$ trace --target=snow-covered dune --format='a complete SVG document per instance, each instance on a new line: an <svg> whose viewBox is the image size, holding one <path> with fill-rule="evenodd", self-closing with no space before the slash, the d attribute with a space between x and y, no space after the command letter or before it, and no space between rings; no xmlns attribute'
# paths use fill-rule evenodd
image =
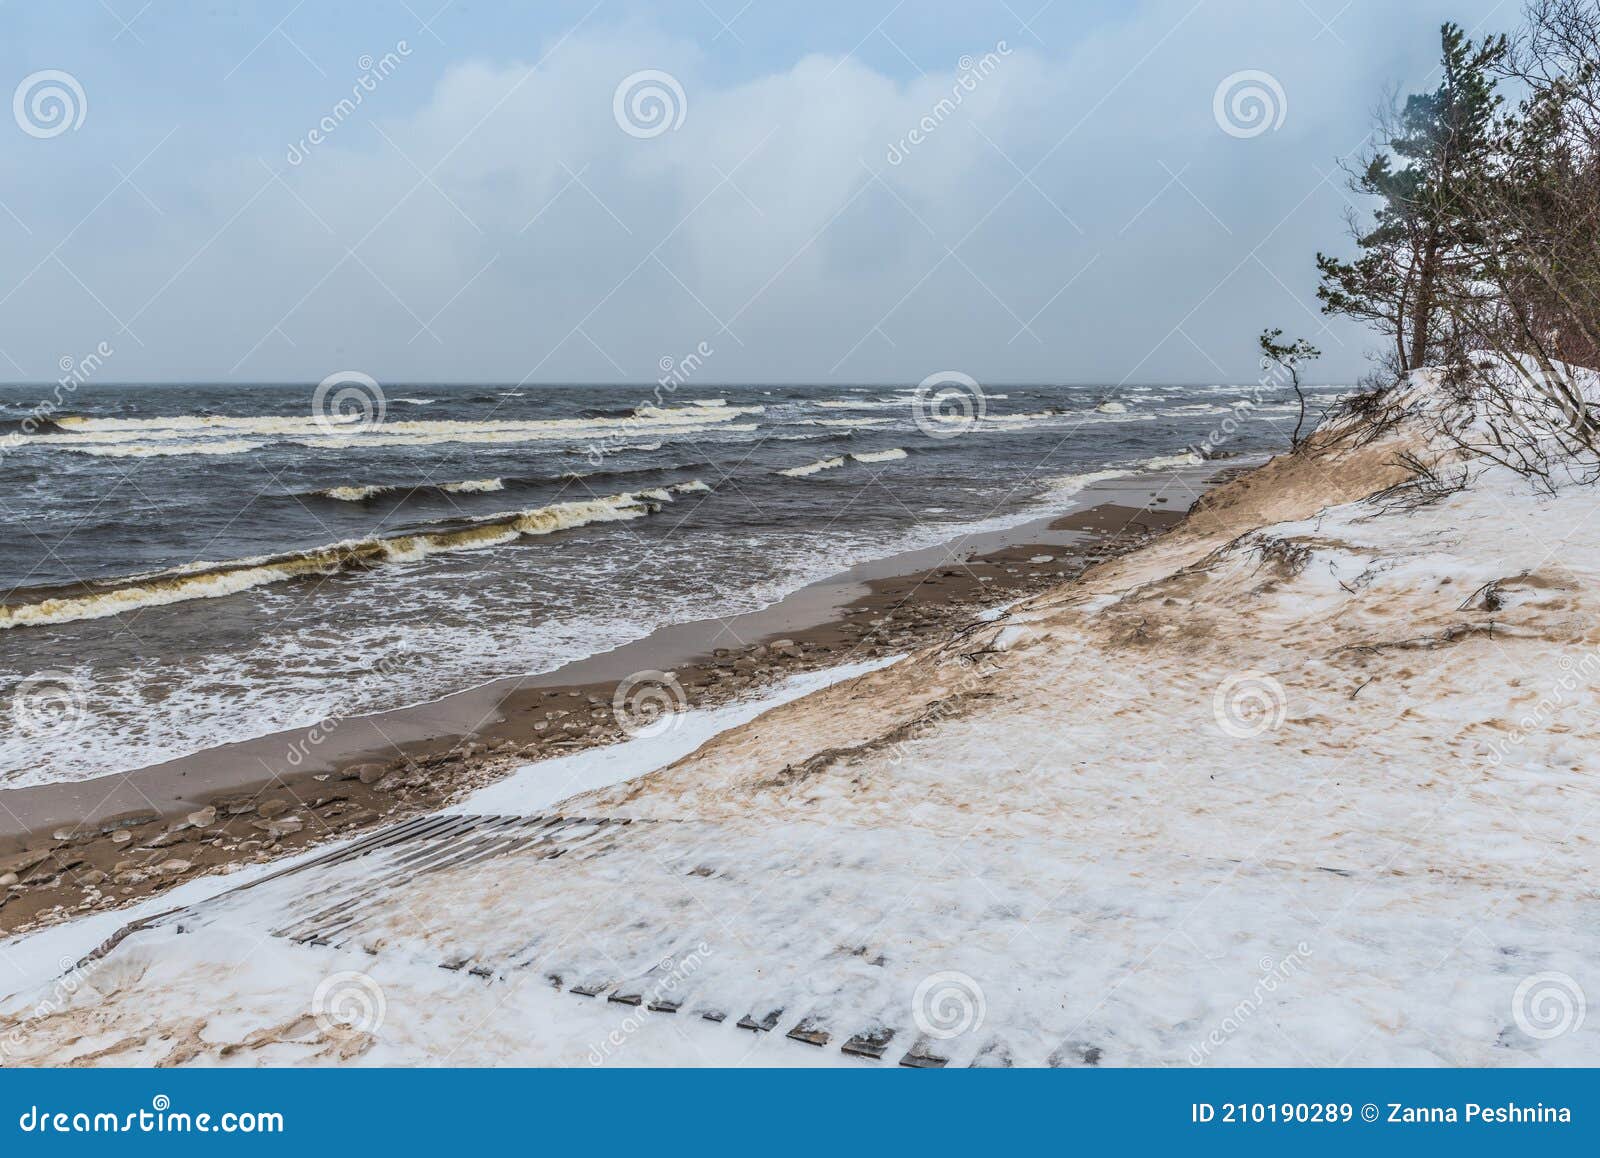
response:
<svg viewBox="0 0 1600 1158"><path fill-rule="evenodd" d="M0 1041L22 1062L687 1064L885 1064L1600 1064L1600 1021L1582 1019L1583 989L1600 994L1600 933L1591 892L1600 796L1600 489L1570 484L1547 494L1435 437L1447 405L1424 378L1382 407L1333 421L1307 446L1213 492L1179 529L939 648L725 722L689 754L649 739L605 768L528 768L484 802L494 819L474 821L472 801L436 826L155 919L61 981L40 978L0 1005ZM49 941L7 947L17 960L61 952L71 932L54 930ZM555 776L589 789L551 806Z"/></svg>

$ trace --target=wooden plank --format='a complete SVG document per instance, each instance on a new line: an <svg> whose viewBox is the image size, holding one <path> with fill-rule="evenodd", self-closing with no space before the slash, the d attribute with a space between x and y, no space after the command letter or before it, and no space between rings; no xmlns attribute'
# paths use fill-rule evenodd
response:
<svg viewBox="0 0 1600 1158"><path fill-rule="evenodd" d="M783 1008L779 1007L768 1011L760 1020L756 1019L753 1013L742 1018L735 1024L740 1028L760 1032L769 1032L775 1027L783 1012Z"/></svg>
<svg viewBox="0 0 1600 1158"><path fill-rule="evenodd" d="M854 1035L841 1046L841 1052L874 1060L881 1060L895 1035L895 1030L879 1026L867 1029Z"/></svg>
<svg viewBox="0 0 1600 1158"><path fill-rule="evenodd" d="M796 1024L787 1034L788 1038L819 1047L826 1046L831 1036L818 1019L811 1017L806 1017Z"/></svg>
<svg viewBox="0 0 1600 1158"><path fill-rule="evenodd" d="M949 1058L933 1052L932 1042L925 1038L920 1038L899 1061L899 1065L911 1068L943 1068L949 1063Z"/></svg>

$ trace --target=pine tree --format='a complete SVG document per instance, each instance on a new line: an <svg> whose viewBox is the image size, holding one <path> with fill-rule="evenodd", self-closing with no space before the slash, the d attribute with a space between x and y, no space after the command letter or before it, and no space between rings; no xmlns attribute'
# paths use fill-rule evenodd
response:
<svg viewBox="0 0 1600 1158"><path fill-rule="evenodd" d="M1463 199L1463 181L1481 168L1499 101L1492 71L1507 53L1507 39L1496 35L1476 44L1456 25L1447 22L1441 30L1441 83L1433 92L1409 95L1401 109L1379 120L1384 142L1350 184L1354 191L1380 200L1370 229L1352 228L1362 254L1350 262L1319 253L1316 261L1323 280L1318 292L1325 313L1350 316L1375 324L1393 340L1393 367L1399 374L1426 364L1438 338L1438 287L1470 216Z"/></svg>

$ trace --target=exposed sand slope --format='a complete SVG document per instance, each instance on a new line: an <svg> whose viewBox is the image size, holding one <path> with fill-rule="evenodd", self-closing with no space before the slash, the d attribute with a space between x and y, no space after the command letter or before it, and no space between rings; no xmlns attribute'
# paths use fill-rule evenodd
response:
<svg viewBox="0 0 1600 1158"><path fill-rule="evenodd" d="M666 768L565 801L561 814L635 821L590 832L557 860L546 845L414 878L376 856L249 890L128 938L42 1016L28 1016L49 988L7 1001L21 1059L54 1062L412 1061L840 1064L839 1042L864 1031L895 1034L884 1059L933 1054L954 1064L1600 1064L1600 1019L1579 1020L1580 991L1600 992L1600 931L1592 891L1600 719L1600 492L1581 486L1540 498L1509 472L1475 466L1466 489L1431 494L1397 456L1418 453L1448 475L1452 454L1427 446L1414 414L1370 443L1341 428L1217 492L1179 531L934 650L793 701L722 732ZM348 1029L315 1020L334 978L384 1014ZM354 897L325 948L290 943L308 912ZM683 1003L673 1015L574 995L573 985ZM830 1035L822 1050L784 1039L787 1031ZM733 1028L772 1013L770 1034Z"/></svg>

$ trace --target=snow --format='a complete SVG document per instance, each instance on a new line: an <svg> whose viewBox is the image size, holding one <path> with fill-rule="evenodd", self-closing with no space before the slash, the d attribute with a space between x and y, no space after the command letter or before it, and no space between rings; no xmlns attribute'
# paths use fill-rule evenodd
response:
<svg viewBox="0 0 1600 1158"><path fill-rule="evenodd" d="M1600 929L1591 912L1600 720L1600 490L1572 484L1543 495L1508 470L1471 462L1465 489L1399 501L1400 451L1448 459L1417 418L1442 404L1419 380L1400 427L1366 447L1322 443L1233 483L1171 534L915 656L794 681L770 700L685 715L664 734L528 768L466 801L454 813L568 817L563 856L541 843L429 872L406 870L404 850L329 865L193 905L185 915L129 936L64 997L31 971L0 1007L0 1034L22 1061L124 1064L864 1064L836 1048L855 1032L892 1028L889 1064L915 1045L960 1065L1591 1065L1600 1063L1600 1018L1582 1017L1583 990L1600 993ZM364 1012L353 1029L316 1018L318 992L354 976ZM321 907L344 914L330 945L297 944L285 934ZM606 993L682 1000L670 1015L571 992L592 981ZM4 948L46 961L72 938L73 925ZM740 1030L735 1021L781 1009L770 1034ZM823 1049L784 1036L803 1023L832 1035Z"/></svg>
<svg viewBox="0 0 1600 1158"><path fill-rule="evenodd" d="M666 766L686 756L720 732L746 723L768 710L808 694L899 661L897 656L864 663L850 664L788 678L768 697L739 700L715 709L679 712L659 734L643 735L618 743L521 767L504 779L477 791L445 811L459 814L534 815L576 794L618 784Z"/></svg>

